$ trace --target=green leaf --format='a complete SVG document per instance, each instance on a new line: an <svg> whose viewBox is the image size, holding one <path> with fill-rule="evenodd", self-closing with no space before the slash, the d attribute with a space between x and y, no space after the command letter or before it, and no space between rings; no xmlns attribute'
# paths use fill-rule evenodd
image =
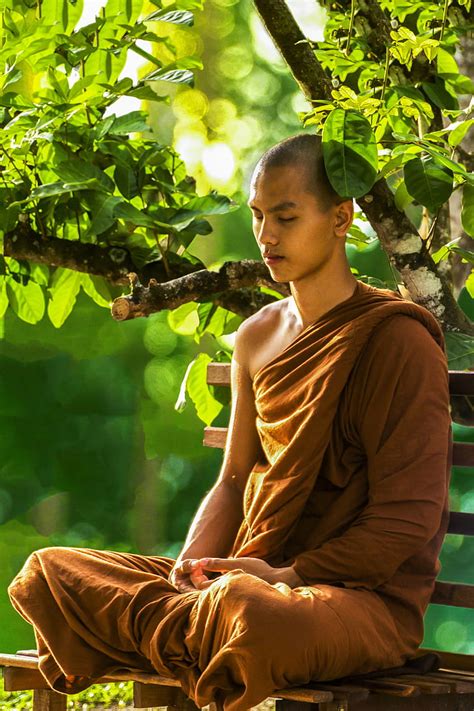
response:
<svg viewBox="0 0 474 711"><path fill-rule="evenodd" d="M85 89L96 81L96 76L86 76L76 81L70 89L68 95L68 99L71 100L75 98L81 94Z"/></svg>
<svg viewBox="0 0 474 711"><path fill-rule="evenodd" d="M465 168L451 159L446 155L438 150L429 145L425 145L425 151L433 158L435 163L442 167L446 168L454 174L462 175L464 179L468 174Z"/></svg>
<svg viewBox="0 0 474 711"><path fill-rule="evenodd" d="M150 131L150 129L146 122L146 114L141 111L135 111L123 116L116 117L112 125L108 129L108 133L114 135L121 135L128 134L132 132L141 132Z"/></svg>
<svg viewBox="0 0 474 711"><path fill-rule="evenodd" d="M474 368L474 338L470 335L453 332L445 332L445 337L448 359L448 368L451 370L470 370Z"/></svg>
<svg viewBox="0 0 474 711"><path fill-rule="evenodd" d="M88 234L99 235L106 231L116 222L116 218L114 214L115 207L122 201L119 197L92 191L87 193L86 198L87 207L91 210L91 222L88 230Z"/></svg>
<svg viewBox="0 0 474 711"><path fill-rule="evenodd" d="M48 315L52 324L57 328L61 327L73 309L81 285L82 277L82 273L63 268L57 268L53 276L52 283L49 289L51 298L48 304Z"/></svg>
<svg viewBox="0 0 474 711"><path fill-rule="evenodd" d="M143 77L142 81L153 81L158 80L176 83L184 83L193 85L194 81L194 75L190 70L184 69L182 70L178 69L169 71L165 69L158 69Z"/></svg>
<svg viewBox="0 0 474 711"><path fill-rule="evenodd" d="M95 128L95 136L98 141L102 139L109 131L111 127L115 123L116 117L115 115L111 115L96 123Z"/></svg>
<svg viewBox="0 0 474 711"><path fill-rule="evenodd" d="M432 158L422 159L415 157L405 164L404 169L404 179L409 194L421 204L434 212L445 202L449 199L453 188L453 181L452 172L437 165Z"/></svg>
<svg viewBox="0 0 474 711"><path fill-rule="evenodd" d="M166 9L151 13L151 14L144 18L143 22L158 21L176 24L181 24L191 26L194 24L194 17L192 12L186 11L167 11Z"/></svg>
<svg viewBox="0 0 474 711"><path fill-rule="evenodd" d="M461 220L464 231L470 236L474 238L474 186L466 182L463 187L462 209L461 216Z"/></svg>
<svg viewBox="0 0 474 711"><path fill-rule="evenodd" d="M155 92L151 87L147 86L138 86L125 92L124 92L127 96L131 96L145 101L152 101L169 103L169 97L160 95Z"/></svg>
<svg viewBox="0 0 474 711"><path fill-rule="evenodd" d="M182 335L192 335L196 330L199 324L199 318L197 312L198 304L194 302L188 302L169 312L168 315L168 324L173 331Z"/></svg>
<svg viewBox="0 0 474 711"><path fill-rule="evenodd" d="M135 23L139 17L142 9L143 4L143 0L125 0L125 11L128 24L129 23Z"/></svg>
<svg viewBox="0 0 474 711"><path fill-rule="evenodd" d="M14 66L9 69L10 70L5 73L2 88L2 92L5 92L5 90L9 85L13 84L22 78L22 71Z"/></svg>
<svg viewBox="0 0 474 711"><path fill-rule="evenodd" d="M139 210L132 205L122 201L115 206L113 213L116 218L120 218L139 226L151 227L152 228L157 226L157 223L149 216L145 213Z"/></svg>
<svg viewBox="0 0 474 711"><path fill-rule="evenodd" d="M446 74L450 75L459 73L459 68L456 61L454 57L451 53L444 49L440 47L437 54L437 72L441 75Z"/></svg>
<svg viewBox="0 0 474 711"><path fill-rule="evenodd" d="M378 158L376 140L369 122L359 113L353 110L346 111L338 107L330 113L324 125L322 137L323 157L329 180L338 194L343 197L360 197L368 192L374 183L377 175Z"/></svg>
<svg viewBox="0 0 474 711"><path fill-rule="evenodd" d="M459 109L459 103L456 96L447 86L443 78L439 76L436 76L433 82L423 82L421 86L428 97L438 108L449 110L455 110Z"/></svg>
<svg viewBox="0 0 474 711"><path fill-rule="evenodd" d="M12 278L7 278L7 291L10 304L13 310L21 320L31 324L36 324L41 320L44 314L45 306L44 294L41 286L30 280L27 284L23 285L19 283Z"/></svg>
<svg viewBox="0 0 474 711"><path fill-rule="evenodd" d="M207 384L207 364L213 360L207 353L200 353L188 366L182 382L179 395L175 405L176 411L182 411L186 403L186 391L195 405L198 417L209 426L222 409L222 404L215 400L211 393Z"/></svg>
<svg viewBox="0 0 474 711"><path fill-rule="evenodd" d="M27 201L61 195L66 193L89 189L98 189L101 187L94 178L83 182L71 183L65 183L62 181L46 184L32 190Z"/></svg>
<svg viewBox="0 0 474 711"><path fill-rule="evenodd" d="M138 186L135 172L129 166L120 164L116 166L114 173L114 179L117 186L123 196L128 199L131 199L139 194Z"/></svg>
<svg viewBox="0 0 474 711"><path fill-rule="evenodd" d="M76 158L61 162L56 166L51 166L60 179L69 183L78 183L96 179L102 185L104 189L110 192L114 191L114 184L110 177L101 170L91 163L89 163L84 160Z"/></svg>
<svg viewBox="0 0 474 711"><path fill-rule="evenodd" d="M474 299L474 269L472 269L466 281L464 286L465 286L470 296Z"/></svg>
<svg viewBox="0 0 474 711"><path fill-rule="evenodd" d="M49 267L44 264L36 263L30 263L30 278L38 284L47 287L49 283Z"/></svg>
<svg viewBox="0 0 474 711"><path fill-rule="evenodd" d="M87 274L81 274L81 286L85 293L98 305L105 308L110 308L112 299L107 283L104 278Z"/></svg>
<svg viewBox="0 0 474 711"><path fill-rule="evenodd" d="M20 213L20 206L11 204L6 207L3 203L0 207L0 220L1 228L5 234L6 233L14 229L18 221L18 217Z"/></svg>
<svg viewBox="0 0 474 711"><path fill-rule="evenodd" d="M5 276L0 276L0 319L3 318L8 307L9 302L7 290L6 280Z"/></svg>
<svg viewBox="0 0 474 711"><path fill-rule="evenodd" d="M208 196L194 197L173 215L168 220L170 225L174 226L179 230L184 230L199 217L206 215L216 214L225 214L237 210L240 206L228 197L211 192ZM210 232L209 227L209 223L197 225L196 233L201 234L207 234ZM199 231L203 228L204 232Z"/></svg>
<svg viewBox="0 0 474 711"><path fill-rule="evenodd" d="M437 250L431 254L431 257L436 264L445 259L446 259L451 252L455 251L456 247L456 243L462 238L458 237L443 245Z"/></svg>
<svg viewBox="0 0 474 711"><path fill-rule="evenodd" d="M406 206L412 202L413 198L408 192L408 191L405 183L403 179L399 184L395 192L394 196L394 200L397 208L402 212Z"/></svg>
<svg viewBox="0 0 474 711"><path fill-rule="evenodd" d="M453 89L456 94L474 94L474 84L473 80L469 77L464 75L459 74L457 75L444 75L445 80L449 87Z"/></svg>
<svg viewBox="0 0 474 711"><path fill-rule="evenodd" d="M449 144L454 147L460 144L468 132L472 127L474 123L474 119L469 119L464 121L454 123L450 128L452 129L449 134L448 139Z"/></svg>

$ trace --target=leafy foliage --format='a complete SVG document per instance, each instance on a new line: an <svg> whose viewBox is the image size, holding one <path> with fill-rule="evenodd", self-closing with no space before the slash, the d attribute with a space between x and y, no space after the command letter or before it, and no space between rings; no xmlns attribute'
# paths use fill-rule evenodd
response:
<svg viewBox="0 0 474 711"><path fill-rule="evenodd" d="M192 70L201 66L198 57L178 57L170 38L154 31L166 24L192 24L192 10L201 6L199 0L183 0L165 8L155 1L156 11L144 14L144 0L109 0L91 24L77 25L83 9L82 0L43 0L33 3L20 0L8 0L4 13L0 59L4 73L0 99L2 185L0 189L0 210L4 232L13 232L18 225L27 226L41 239L52 237L118 249L116 259L128 251L137 267L159 259L166 265L171 257L191 264L195 262L187 251L195 236L212 232L206 215L224 213L235 207L229 199L214 192L200 198L195 193L195 181L187 175L183 161L172 147L162 143L150 130L147 112L138 109L117 116L116 101L127 96L154 102L168 102L162 86L178 83L194 83ZM30 266L5 257L0 264L0 308L4 311L7 301L19 317L32 324L40 321L46 311L53 325L60 327L70 313L81 287L97 304L108 307L112 298L105 281L59 268L50 274L33 270ZM124 74L129 53L139 54L152 68L136 83ZM151 52L143 50L144 42L150 44Z"/></svg>
<svg viewBox="0 0 474 711"><path fill-rule="evenodd" d="M474 85L469 77L461 75L454 55L461 35L472 30L471 1L446 0L442 5L424 0L407 3L403 0L384 0L381 4L389 17L390 26L385 39L383 25L377 27L382 36L378 41L357 5L335 4L328 5L329 16L323 41L312 43L317 58L333 77L332 99L317 101L314 109L300 115L306 125L314 125L323 132L325 163L332 185L343 196L359 197L368 192L377 179L392 176L394 188L407 197L401 209L412 205L419 206L417 214L420 219L422 207L426 207L434 217L456 188L464 191L465 219L463 224L469 235L474 236L471 220L473 175L455 156L457 147L472 126L471 108L460 109L459 96L473 93ZM343 169L340 164L343 156L350 156L350 165ZM378 149L378 172L373 147Z"/></svg>

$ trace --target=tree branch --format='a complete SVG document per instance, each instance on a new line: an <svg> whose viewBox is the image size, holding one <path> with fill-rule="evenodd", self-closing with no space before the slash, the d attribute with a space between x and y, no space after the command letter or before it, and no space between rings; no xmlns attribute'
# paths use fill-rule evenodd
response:
<svg viewBox="0 0 474 711"><path fill-rule="evenodd" d="M276 46L289 66L296 81L309 101L324 98L331 99L331 83L330 79L320 64L300 28L286 4L281 0L255 0L255 6Z"/></svg>
<svg viewBox="0 0 474 711"><path fill-rule="evenodd" d="M4 240L4 255L20 260L25 259L51 266L66 268L103 277L112 284L125 285L132 281L132 293L115 300L112 311L113 316L117 321L142 316L164 309L173 309L190 301L209 301L246 318L266 304L275 300L274 296L257 290L257 286L264 286L285 296L290 294L288 284L274 282L265 263L257 260L243 260L239 262L225 262L218 272L205 269L203 263L191 264L183 259L168 264L172 277L171 281L161 260L150 263L139 269L126 249L114 246L104 247L98 245L50 237L46 239L34 231L28 223L21 223L14 232L7 233Z"/></svg>
<svg viewBox="0 0 474 711"><path fill-rule="evenodd" d="M98 245L52 237L44 238L38 233L34 231L28 223L19 223L15 230L6 234L4 238L4 255L17 259L27 259L35 262L53 266L66 268L103 277L113 284L128 284L127 274L131 271L136 270L128 250L117 246L102 247Z"/></svg>
<svg viewBox="0 0 474 711"><path fill-rule="evenodd" d="M291 294L288 285L281 283L277 284L272 281L265 263L246 259L236 262L226 261L217 272L202 269L186 276L159 283L152 277L147 287L142 286L136 274L129 275L132 289L131 294L116 299L112 307L112 315L115 320L120 321L145 316L164 309L175 309L182 305L193 301L212 302L238 314L246 318L259 310L262 306L275 300L273 296L257 291L256 286L276 287L285 296Z"/></svg>

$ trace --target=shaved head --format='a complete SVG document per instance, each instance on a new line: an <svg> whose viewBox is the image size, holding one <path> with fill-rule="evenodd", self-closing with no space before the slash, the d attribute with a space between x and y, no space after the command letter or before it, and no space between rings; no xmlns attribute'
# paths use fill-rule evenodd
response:
<svg viewBox="0 0 474 711"><path fill-rule="evenodd" d="M333 188L328 179L323 160L321 137L313 134L299 134L285 139L266 151L259 160L253 173L253 181L257 180L263 172L273 168L279 168L289 166L294 166L300 168L302 172L307 192L314 195L322 211L329 210L332 206L344 201Z"/></svg>

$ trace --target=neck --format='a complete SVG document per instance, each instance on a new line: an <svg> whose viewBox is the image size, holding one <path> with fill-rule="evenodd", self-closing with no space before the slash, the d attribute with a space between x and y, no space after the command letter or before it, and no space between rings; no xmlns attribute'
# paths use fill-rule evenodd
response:
<svg viewBox="0 0 474 711"><path fill-rule="evenodd" d="M345 264L340 264L334 269L323 271L310 277L310 278L297 281L289 282L291 294L290 301L290 309L299 323L302 330L318 319L339 303L349 298L356 288L357 280L350 270L349 265L345 259Z"/></svg>

